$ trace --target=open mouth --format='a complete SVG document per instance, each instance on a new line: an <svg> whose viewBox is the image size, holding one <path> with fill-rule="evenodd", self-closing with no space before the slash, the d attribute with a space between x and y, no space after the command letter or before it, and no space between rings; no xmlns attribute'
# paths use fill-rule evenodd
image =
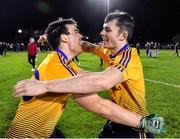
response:
<svg viewBox="0 0 180 139"><path fill-rule="evenodd" d="M103 37L102 39L104 44L108 42L107 38Z"/></svg>

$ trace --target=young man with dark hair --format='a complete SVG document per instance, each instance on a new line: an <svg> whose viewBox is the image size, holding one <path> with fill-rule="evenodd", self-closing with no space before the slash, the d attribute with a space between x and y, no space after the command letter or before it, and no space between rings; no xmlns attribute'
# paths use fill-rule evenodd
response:
<svg viewBox="0 0 180 139"><path fill-rule="evenodd" d="M63 111L70 94L46 94L37 97L27 96L23 96L22 98L14 119L7 133L6 137L9 138L20 138L20 137L24 138L28 137L32 138L39 137L46 137L44 138L53 137L60 137L65 138L61 131L56 128L55 127ZM35 72L32 79L42 80L42 81L46 80L50 80L60 78L65 78L73 76L76 76L79 69L71 60L76 54L82 51L79 45L82 35L80 35L76 26L76 22L72 19L63 19L61 18L49 24L45 32L47 34L47 38L49 45L54 49L44 60ZM72 43L70 43L72 39L74 39Z"/></svg>
<svg viewBox="0 0 180 139"><path fill-rule="evenodd" d="M150 119L152 120L154 116L148 116L149 114L146 108L145 91L143 72L142 65L139 57L135 48L130 48L128 42L131 38L133 33L134 27L134 22L133 18L126 13L117 11L116 12L108 14L103 25L103 29L100 34L103 39L103 47L86 42L84 42L81 44L84 51L94 53L104 60L107 69L102 72L89 72L82 75L77 76L73 78L57 80L47 81L27 80L18 82L14 89L14 96L18 96L29 95L37 96L48 92L48 93L53 92L59 94L66 92L71 92L74 94L78 93L81 94L88 94L97 91L108 90L111 97L113 101L118 105L132 112L143 116L143 117L137 126L132 125L132 121L133 117L128 114L126 116L121 114L121 118L124 116L129 118L129 122L124 122L120 125L116 120L107 122L99 136L99 137L114 138L138 138L146 136L150 138L154 136L149 132L158 133L162 133L163 119L155 117L157 119L154 124L150 122L148 130L145 123ZM86 103L83 99L77 103ZM113 115L109 116L113 118Z"/></svg>

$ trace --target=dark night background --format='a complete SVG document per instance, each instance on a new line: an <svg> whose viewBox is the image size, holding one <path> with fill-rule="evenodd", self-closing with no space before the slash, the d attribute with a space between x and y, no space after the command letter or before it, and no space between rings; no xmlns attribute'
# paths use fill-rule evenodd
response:
<svg viewBox="0 0 180 139"><path fill-rule="evenodd" d="M72 17L78 21L80 32L84 35L89 36L91 41L99 41L99 37L98 35L102 28L104 18L107 13L107 5L106 0L43 0L1 0L0 3L0 31L1 29L0 37L0 41L12 42L16 41L17 33L17 29L22 29L24 34L31 30L44 30L48 24L50 22L60 17L68 18ZM139 41L140 42L153 41L164 42L168 42L172 40L172 37L179 33L180 33L180 0L109 0L110 6L110 12L116 9L128 12L135 18L136 26L135 32L133 40L135 42Z"/></svg>

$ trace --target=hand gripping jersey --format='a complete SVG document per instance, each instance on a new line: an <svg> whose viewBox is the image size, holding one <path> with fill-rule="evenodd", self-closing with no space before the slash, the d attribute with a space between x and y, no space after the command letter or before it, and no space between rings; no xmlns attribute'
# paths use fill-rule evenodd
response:
<svg viewBox="0 0 180 139"><path fill-rule="evenodd" d="M70 95L71 94L62 94L49 93L42 95L34 97L30 96L24 96L21 101L18 108L14 119L11 126L8 131L6 137L9 138L14 138L12 137L18 138L22 137L23 138L28 137L32 138L37 137L46 137L44 138L50 137L61 115L64 110L66 103ZM44 60L38 68L34 75L35 78L41 80L50 80L54 79L67 78L72 76L76 76L79 69L73 62L67 62L67 57L63 52L58 49L57 50L50 53Z"/></svg>
<svg viewBox="0 0 180 139"><path fill-rule="evenodd" d="M95 52L98 56L104 60L105 64L106 67L113 66L120 70L123 76L124 80L122 83L119 83L109 90L109 94L112 98L114 102L123 107L129 110L138 114L145 115L143 116L148 115L146 108L145 92L144 79L142 65L139 57L135 48L130 48L127 43L123 48L121 48L114 56L110 50L102 47L98 47Z"/></svg>

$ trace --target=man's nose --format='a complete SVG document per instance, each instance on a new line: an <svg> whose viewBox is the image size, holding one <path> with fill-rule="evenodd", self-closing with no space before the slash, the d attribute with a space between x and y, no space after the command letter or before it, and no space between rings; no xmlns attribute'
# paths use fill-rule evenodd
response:
<svg viewBox="0 0 180 139"><path fill-rule="evenodd" d="M104 36L105 32L103 29L100 33L101 36Z"/></svg>

